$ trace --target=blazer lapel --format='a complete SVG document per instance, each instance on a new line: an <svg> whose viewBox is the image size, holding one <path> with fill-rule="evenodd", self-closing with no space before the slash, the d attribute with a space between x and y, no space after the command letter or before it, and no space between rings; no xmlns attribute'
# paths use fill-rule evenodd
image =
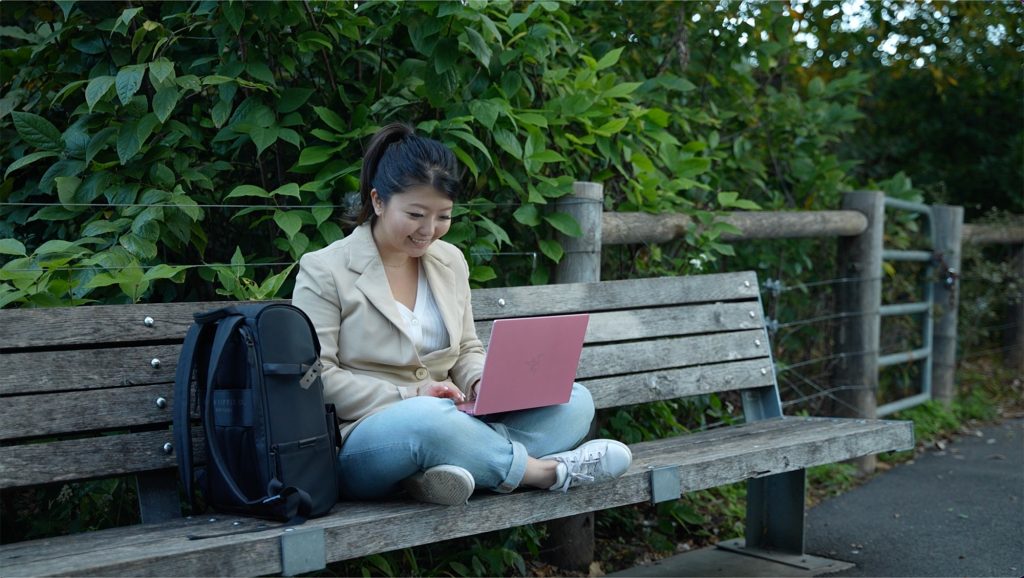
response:
<svg viewBox="0 0 1024 578"><path fill-rule="evenodd" d="M356 228L353 232L353 250L350 257L349 268L360 275L354 286L361 291L369 302L397 328L408 341L408 345L412 350L412 340L407 331L406 324L397 307L395 300L391 294L390 287L378 251L374 242L369 224L365 224Z"/></svg>

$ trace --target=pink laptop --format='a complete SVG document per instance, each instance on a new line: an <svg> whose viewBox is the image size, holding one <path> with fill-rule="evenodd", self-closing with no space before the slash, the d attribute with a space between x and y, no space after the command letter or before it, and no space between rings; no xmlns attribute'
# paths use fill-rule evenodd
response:
<svg viewBox="0 0 1024 578"><path fill-rule="evenodd" d="M484 415L566 403L570 397L580 358L589 318L588 313L557 316L503 319L494 321L477 398L473 401L456 405L459 409L471 415Z"/></svg>

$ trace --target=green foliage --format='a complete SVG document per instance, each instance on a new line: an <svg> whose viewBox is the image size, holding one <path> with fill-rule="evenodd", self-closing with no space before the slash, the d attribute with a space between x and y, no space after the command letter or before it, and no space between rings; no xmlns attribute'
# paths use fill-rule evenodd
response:
<svg viewBox="0 0 1024 578"><path fill-rule="evenodd" d="M2 534L4 543L100 529L131 524L140 522L135 506L136 490L133 478L113 478L104 480L64 484L40 488L23 489L4 493L2 523Z"/></svg>

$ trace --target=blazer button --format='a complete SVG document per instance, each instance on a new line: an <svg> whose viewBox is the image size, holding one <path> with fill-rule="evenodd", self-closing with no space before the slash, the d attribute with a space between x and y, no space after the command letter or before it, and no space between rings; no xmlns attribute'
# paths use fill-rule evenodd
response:
<svg viewBox="0 0 1024 578"><path fill-rule="evenodd" d="M429 371L424 367L420 367L415 370L414 375L416 379L421 381L426 379L429 375Z"/></svg>

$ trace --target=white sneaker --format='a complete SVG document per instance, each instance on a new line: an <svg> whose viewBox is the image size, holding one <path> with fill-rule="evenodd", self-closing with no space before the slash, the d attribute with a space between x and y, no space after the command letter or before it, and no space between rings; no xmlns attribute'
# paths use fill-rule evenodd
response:
<svg viewBox="0 0 1024 578"><path fill-rule="evenodd" d="M632 460L631 450L624 444L615 440L597 439L583 443L574 450L550 455L539 459L557 461L556 482L548 490L565 492L571 487L594 483L619 477L627 471Z"/></svg>
<svg viewBox="0 0 1024 578"><path fill-rule="evenodd" d="M403 480L402 487L414 498L420 501L444 505L457 505L466 503L475 489L475 483L472 474L464 468L451 465L439 465L428 469Z"/></svg>

